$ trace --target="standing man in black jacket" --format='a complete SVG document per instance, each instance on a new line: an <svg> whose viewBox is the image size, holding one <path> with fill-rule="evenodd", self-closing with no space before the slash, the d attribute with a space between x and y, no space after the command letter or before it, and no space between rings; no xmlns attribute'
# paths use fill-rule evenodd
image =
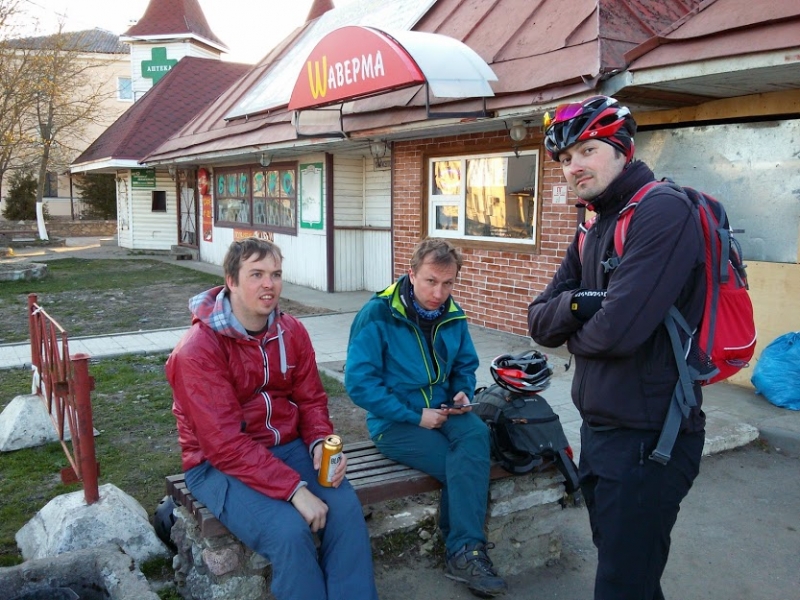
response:
<svg viewBox="0 0 800 600"><path fill-rule="evenodd" d="M560 163L568 184L584 206L598 214L594 224L585 234L577 233L550 284L528 307L528 321L531 337L538 343L552 348L566 343L576 362L571 396L582 417L580 479L598 555L594 600L664 600L660 579L667 561L671 534L681 503L698 473L704 441L705 416L700 407L702 399L699 384L694 387L697 405L683 421L670 460L665 464L651 459L679 376L664 318L674 304L693 328L701 319L705 294L703 237L690 200L671 186L659 186L642 200L630 221L621 260L614 251L614 233L618 214L643 185L654 180L654 174L643 162L633 160L636 124L628 108L605 96L593 96L580 103L558 106L553 117L545 115L545 145L552 158Z"/></svg>

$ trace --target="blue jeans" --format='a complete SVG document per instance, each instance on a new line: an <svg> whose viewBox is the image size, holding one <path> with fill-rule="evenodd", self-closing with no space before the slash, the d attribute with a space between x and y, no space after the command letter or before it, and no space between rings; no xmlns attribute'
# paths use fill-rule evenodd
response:
<svg viewBox="0 0 800 600"><path fill-rule="evenodd" d="M481 419L471 413L450 416L441 428L431 430L405 423L394 423L374 440L376 447L388 458L429 474L442 483L439 518L439 526L443 535L448 556L466 544L485 543L484 525L487 510L490 462L490 442L488 428Z"/></svg>
<svg viewBox="0 0 800 600"><path fill-rule="evenodd" d="M664 600L660 580L667 562L671 540L671 531L677 519L681 501L685 497L698 473L705 436L704 432L679 434L667 466L648 459L658 440L659 432L623 429L596 432L583 424L581 431L580 484L588 510L594 543L598 550L598 564L595 582L594 600Z"/></svg>
<svg viewBox="0 0 800 600"><path fill-rule="evenodd" d="M310 527L290 502L270 498L216 469L206 462L185 472L185 480L193 495L199 500L238 538L250 548L272 562L272 592L277 600L378 600L375 586L370 542L360 503L350 483L345 480L339 488L327 488L319 485L307 447L300 439L287 444L271 448L273 454L298 472L312 493L324 501L329 507L325 528L317 533L322 544L318 552Z"/></svg>

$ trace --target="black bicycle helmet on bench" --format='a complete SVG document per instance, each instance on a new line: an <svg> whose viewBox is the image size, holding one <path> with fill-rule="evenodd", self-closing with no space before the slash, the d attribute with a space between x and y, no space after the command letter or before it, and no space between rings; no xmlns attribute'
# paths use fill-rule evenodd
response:
<svg viewBox="0 0 800 600"><path fill-rule="evenodd" d="M499 386L513 393L524 395L532 395L544 390L549 386L553 372L548 362L547 356L536 350L532 350L517 355L505 354L495 357L490 366L490 371L493 378Z"/></svg>

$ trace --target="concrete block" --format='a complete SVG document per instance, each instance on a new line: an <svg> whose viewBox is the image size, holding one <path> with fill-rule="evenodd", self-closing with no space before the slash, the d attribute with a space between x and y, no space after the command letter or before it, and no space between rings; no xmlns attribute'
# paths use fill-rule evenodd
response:
<svg viewBox="0 0 800 600"><path fill-rule="evenodd" d="M746 445L757 439L759 435L758 429L752 425L739 421L719 412L711 412L707 414L706 431L706 438L702 455L707 456Z"/></svg>
<svg viewBox="0 0 800 600"><path fill-rule="evenodd" d="M31 447L35 447L58 441L58 437L54 426L43 402L38 395L29 394L15 397L0 414L0 451L12 451ZM70 440L69 427L65 427L65 439Z"/></svg>
<svg viewBox="0 0 800 600"><path fill-rule="evenodd" d="M36 447L59 441L56 429L44 403L38 395L30 394L15 397L0 414L0 451L13 451L25 448ZM71 434L68 423L64 423L64 441L71 441ZM99 435L97 429L93 430L95 436Z"/></svg>
<svg viewBox="0 0 800 600"><path fill-rule="evenodd" d="M0 568L0 599L23 597L49 598L54 586L70 589L84 599L103 597L109 600L158 600L158 595L151 590L147 581L130 556L124 554L117 545L109 544L62 554L58 556L27 561L14 567Z"/></svg>
<svg viewBox="0 0 800 600"><path fill-rule="evenodd" d="M99 500L91 505L86 505L83 491L64 494L53 499L16 533L16 542L26 560L55 556L66 552L95 547L100 544L111 543L120 547L139 564L151 558L169 556L170 552L157 536L148 519L148 514L136 500L112 484L105 484L99 488Z"/></svg>

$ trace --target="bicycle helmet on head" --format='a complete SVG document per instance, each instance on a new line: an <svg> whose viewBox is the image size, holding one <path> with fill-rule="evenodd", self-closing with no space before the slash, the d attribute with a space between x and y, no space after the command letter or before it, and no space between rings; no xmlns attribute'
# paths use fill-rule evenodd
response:
<svg viewBox="0 0 800 600"><path fill-rule="evenodd" d="M550 385L550 381L553 371L547 361L547 356L535 350L516 355L506 354L495 357L490 366L490 371L493 378L499 386L509 391L522 395L534 394L545 389Z"/></svg>
<svg viewBox="0 0 800 600"><path fill-rule="evenodd" d="M627 161L632 160L635 151L633 136L636 131L636 123L627 107L621 106L616 99L606 96L593 96L579 103L559 105L553 114L547 112L544 116L545 138L544 143L553 160L558 161L560 152L581 141L596 139L603 141L620 150L626 157Z"/></svg>

